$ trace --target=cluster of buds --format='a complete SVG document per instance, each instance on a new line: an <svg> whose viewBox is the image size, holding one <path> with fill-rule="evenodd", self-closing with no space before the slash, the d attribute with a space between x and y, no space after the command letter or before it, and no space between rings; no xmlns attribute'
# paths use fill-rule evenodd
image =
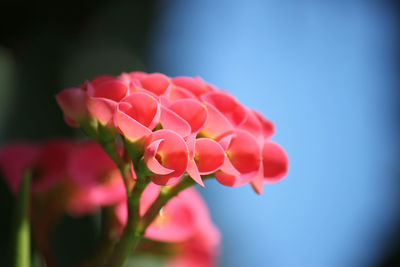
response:
<svg viewBox="0 0 400 267"><path fill-rule="evenodd" d="M202 178L213 174L221 184L228 186L240 186L250 182L256 192L260 194L263 188L263 184L276 182L284 178L288 169L288 159L284 150L276 143L270 140L274 132L274 125L258 112L239 103L232 95L205 82L201 78L181 77L170 78L160 73L131 72L116 76L101 76L85 83L81 87L66 89L57 95L57 100L64 113L65 119L70 125L81 127L98 139L114 137L119 133L123 136L126 148L134 160L132 164L137 164L136 159L143 159L151 175L151 181L158 185L175 185L185 172L197 183L204 187Z"/></svg>

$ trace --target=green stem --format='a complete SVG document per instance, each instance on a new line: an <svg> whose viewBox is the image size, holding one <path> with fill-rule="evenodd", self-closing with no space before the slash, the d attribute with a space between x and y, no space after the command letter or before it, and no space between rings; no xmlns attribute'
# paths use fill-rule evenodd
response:
<svg viewBox="0 0 400 267"><path fill-rule="evenodd" d="M114 251L109 261L106 266L109 267L119 267L123 265L125 261L134 250L143 236L144 231L138 230L142 228L137 226L139 221L136 217L136 213L139 213L136 209L137 203L136 197L128 196L128 216L127 223L124 230L122 237L114 249Z"/></svg>
<svg viewBox="0 0 400 267"><path fill-rule="evenodd" d="M106 267L119 267L123 265L126 260L132 253L139 243L148 227L158 215L162 207L173 197L183 190L195 184L195 183L189 176L185 175L181 181L176 185L172 187L164 187L157 198L150 207L144 216L140 219L139 210L140 197L143 191L149 182L149 179L145 176L141 178L139 176L135 186L131 194L128 195L128 219L122 238L115 248L112 256Z"/></svg>
<svg viewBox="0 0 400 267"><path fill-rule="evenodd" d="M118 151L115 143L114 140L106 142L100 141L99 142L103 149L110 157L116 164L120 170L124 168L125 163ZM124 175L123 172L122 175Z"/></svg>
<svg viewBox="0 0 400 267"><path fill-rule="evenodd" d="M123 235L121 239L116 246L112 255L107 265L105 266L114 267L118 267L123 265L125 261L134 250L140 241L144 234L144 228L140 224L140 216L139 212L140 204L140 200L142 193L150 181L149 177L143 176L138 176L134 187L131 192L127 191L127 209L128 216L127 223L125 227Z"/></svg>
<svg viewBox="0 0 400 267"><path fill-rule="evenodd" d="M115 140L106 142L100 141L98 141L104 150L114 162L117 166L120 172L124 182L126 188L128 192L130 191L132 182L133 182L133 178L131 177L130 168L131 167L130 163L125 161L121 156L118 151L117 147L114 141Z"/></svg>
<svg viewBox="0 0 400 267"><path fill-rule="evenodd" d="M30 253L30 232L29 209L30 185L31 175L31 171L26 171L21 181L16 201L16 204L14 212L14 253L13 257L14 263L14 267L29 267L31 262Z"/></svg>

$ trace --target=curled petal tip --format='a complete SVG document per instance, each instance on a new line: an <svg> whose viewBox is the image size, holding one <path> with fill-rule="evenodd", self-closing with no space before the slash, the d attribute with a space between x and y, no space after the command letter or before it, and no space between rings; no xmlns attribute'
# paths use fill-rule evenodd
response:
<svg viewBox="0 0 400 267"><path fill-rule="evenodd" d="M171 173L175 171L174 170L164 167L157 159L157 155L158 149L160 145L164 140L160 139L153 142L149 145L146 148L144 156L146 164L150 171L151 171L156 174L162 175L166 175Z"/></svg>

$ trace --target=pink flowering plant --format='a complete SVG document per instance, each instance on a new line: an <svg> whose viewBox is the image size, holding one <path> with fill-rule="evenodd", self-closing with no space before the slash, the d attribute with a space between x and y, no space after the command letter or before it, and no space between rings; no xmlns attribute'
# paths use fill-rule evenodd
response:
<svg viewBox="0 0 400 267"><path fill-rule="evenodd" d="M46 266L55 266L48 237L58 219L66 213L75 217L102 211L101 235L97 248L78 266L121 266L130 258L134 261L136 255L147 254L163 257L166 266L216 266L220 237L217 229L212 222L204 201L192 186L198 184L205 188L205 180L214 178L223 185L233 187L250 184L256 193L261 194L264 184L274 183L284 178L288 170L288 158L283 148L270 139L274 132L274 125L260 113L239 103L231 94L205 82L201 78L181 77L171 78L159 73L131 72L115 76L100 76L77 87L63 90L55 97L68 125L81 128L92 141L51 140L43 144L23 143L12 143L4 145L0 151L0 167L11 189L17 196L16 222L26 222L15 234L15 250L14 267L29 267L29 229Z"/></svg>

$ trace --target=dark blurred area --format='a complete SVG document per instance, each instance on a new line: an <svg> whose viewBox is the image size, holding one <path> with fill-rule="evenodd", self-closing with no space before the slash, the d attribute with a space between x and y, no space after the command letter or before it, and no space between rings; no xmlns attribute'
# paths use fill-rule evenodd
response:
<svg viewBox="0 0 400 267"><path fill-rule="evenodd" d="M384 252L380 260L376 264L375 266L384 267L396 267L400 266L400 193L397 199L397 209L398 211L396 215L397 221L396 227L388 231L389 235L383 238L386 242L384 248ZM396 48L393 55L394 68L397 74L396 85L398 92L400 92L400 35L397 35L397 39ZM388 5L395 10L396 18L397 29L400 29L400 1L396 0L389 0ZM398 161L397 168L393 172L393 178L396 182L393 184L398 188L400 188L400 165ZM395 129L397 130L396 138L400 138L400 105L398 105L396 110L397 120ZM400 100L398 98L396 103L400 104Z"/></svg>
<svg viewBox="0 0 400 267"><path fill-rule="evenodd" d="M0 9L0 142L23 140L35 140L40 141L48 138L69 137L81 134L66 125L54 97L61 89L80 85L84 81L103 74L117 75L123 71L144 70L150 46L148 39L155 13L155 1L59 1L55 2L37 1L1 1ZM88 253L95 240L96 234L95 220L87 216L79 219L67 217L56 227L51 241L58 266L71 266ZM0 229L0 266L10 266L9 232L13 199L3 179L0 181L0 206L1 212Z"/></svg>
<svg viewBox="0 0 400 267"><path fill-rule="evenodd" d="M30 1L2 1L0 5L0 143L18 140L43 140L48 138L82 136L82 134L66 125L54 97L61 89L79 85L82 81L104 74L117 75L124 71L142 70L147 71L156 71L160 68L151 61L154 45L154 25L168 4L168 0L163 0L163 6L157 1L146 0L142 1L100 1L59 1L50 3ZM57 263L62 267L73 265L90 250L96 240L96 222L92 217L76 218L66 217L55 229L52 243ZM9 266L9 233L13 198L2 178L0 184L0 266ZM396 203L398 210L396 227L388 230L388 235L382 237L384 248L379 260L370 266L400 267L400 194ZM384 3L391 9L395 10L398 26L400 30L400 1L389 1ZM396 71L400 72L400 35L395 39L397 50L393 55ZM399 164L394 172L394 186L400 189L400 169ZM396 87L400 90L400 75L397 76ZM395 121L393 129L399 130L399 121ZM237 251L223 251L228 255Z"/></svg>
<svg viewBox="0 0 400 267"><path fill-rule="evenodd" d="M14 99L18 99L17 105L13 105L8 112L13 115L5 117L5 126L2 130L2 136L5 140L27 138L41 139L49 137L71 135L71 131L60 118L60 113L53 96L63 88L77 86L85 80L100 74L118 74L123 70L144 69L144 64L149 45L146 38L154 17L153 1L59 1L53 8L51 4L27 1L23 3L13 1L1 5L0 22L2 26L0 38L2 53L2 61L7 60L11 63L9 82L13 84L13 92L8 92Z"/></svg>

